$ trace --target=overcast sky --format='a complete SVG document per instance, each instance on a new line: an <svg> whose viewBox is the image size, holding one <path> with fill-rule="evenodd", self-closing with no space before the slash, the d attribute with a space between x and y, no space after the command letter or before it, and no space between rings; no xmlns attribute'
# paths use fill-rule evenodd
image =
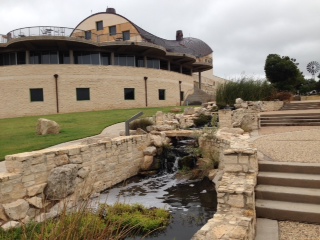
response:
<svg viewBox="0 0 320 240"><path fill-rule="evenodd" d="M194 37L205 41L214 51L213 55L214 75L229 79L245 75L257 78L264 77L264 66L267 55L273 53L297 59L300 69L306 77L311 77L306 68L307 64L312 61L320 62L320 0L160 0L71 0L0 0L0 15L1 19L0 34L5 34L10 31L18 28L43 25L70 27L74 27L85 18L92 14L105 11L107 7L114 7L117 13L127 18L142 28L160 37L167 39L175 39L176 30L183 30L184 37Z"/></svg>

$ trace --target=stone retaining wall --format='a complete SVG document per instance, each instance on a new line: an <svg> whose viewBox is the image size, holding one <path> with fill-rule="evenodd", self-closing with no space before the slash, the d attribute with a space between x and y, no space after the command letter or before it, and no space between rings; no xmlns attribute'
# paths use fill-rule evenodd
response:
<svg viewBox="0 0 320 240"><path fill-rule="evenodd" d="M137 174L143 161L144 156L143 151L150 143L150 139L149 135L140 135L138 136L119 137L111 140L100 140L96 143L80 145L76 145L63 148L49 149L6 156L5 162L8 172L6 173L0 173L0 224L5 229L11 226L15 226L21 222L27 222L31 219L36 219L36 221L41 221L47 218L59 215L59 207L66 200L72 200L73 202L90 197L128 178Z"/></svg>
<svg viewBox="0 0 320 240"><path fill-rule="evenodd" d="M248 141L249 136L229 133L224 133L218 132L216 138L210 139L206 138L200 139L200 146L206 152L216 150L220 151L220 165L219 163L220 174L217 174L215 179L218 202L218 206L217 211L212 219L211 219L194 235L193 240L215 240L244 239L252 240L255 236L256 217L255 210L255 196L254 189L258 172L257 153L256 149L251 146Z"/></svg>

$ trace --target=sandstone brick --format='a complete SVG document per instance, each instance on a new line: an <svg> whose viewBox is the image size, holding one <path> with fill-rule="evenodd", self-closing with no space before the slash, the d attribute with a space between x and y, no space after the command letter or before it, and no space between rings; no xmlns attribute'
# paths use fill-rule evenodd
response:
<svg viewBox="0 0 320 240"><path fill-rule="evenodd" d="M29 197L31 197L43 192L44 189L47 184L48 183L44 183L40 184L27 188L27 193Z"/></svg>
<svg viewBox="0 0 320 240"><path fill-rule="evenodd" d="M230 206L239 208L243 208L245 205L244 200L244 196L242 195L229 195L229 198L227 202Z"/></svg>

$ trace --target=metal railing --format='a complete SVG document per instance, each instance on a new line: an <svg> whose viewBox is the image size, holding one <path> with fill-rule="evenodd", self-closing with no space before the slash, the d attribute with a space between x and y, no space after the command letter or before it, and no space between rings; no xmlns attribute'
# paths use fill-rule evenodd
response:
<svg viewBox="0 0 320 240"><path fill-rule="evenodd" d="M0 41L3 43L9 42L10 40L19 38L40 36L61 37L71 37L83 39L90 41L97 42L109 42L128 41L133 42L144 41L138 33L127 33L103 34L98 34L92 31L86 31L84 30L65 27L49 26L36 26L32 27L28 27L16 29L9 32L5 35L0 35Z"/></svg>

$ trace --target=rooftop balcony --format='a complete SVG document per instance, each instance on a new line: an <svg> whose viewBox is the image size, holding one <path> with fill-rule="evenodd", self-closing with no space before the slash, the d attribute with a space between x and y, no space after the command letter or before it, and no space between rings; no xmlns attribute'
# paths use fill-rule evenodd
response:
<svg viewBox="0 0 320 240"><path fill-rule="evenodd" d="M112 34L98 34L91 31L84 31L84 30L65 27L49 26L36 26L34 27L28 27L16 29L9 32L5 35L0 35L0 43L5 43L9 42L14 39L24 38L29 37L64 37L77 38L95 42L103 42L124 41L139 42L144 41L139 34L135 33L124 32Z"/></svg>

